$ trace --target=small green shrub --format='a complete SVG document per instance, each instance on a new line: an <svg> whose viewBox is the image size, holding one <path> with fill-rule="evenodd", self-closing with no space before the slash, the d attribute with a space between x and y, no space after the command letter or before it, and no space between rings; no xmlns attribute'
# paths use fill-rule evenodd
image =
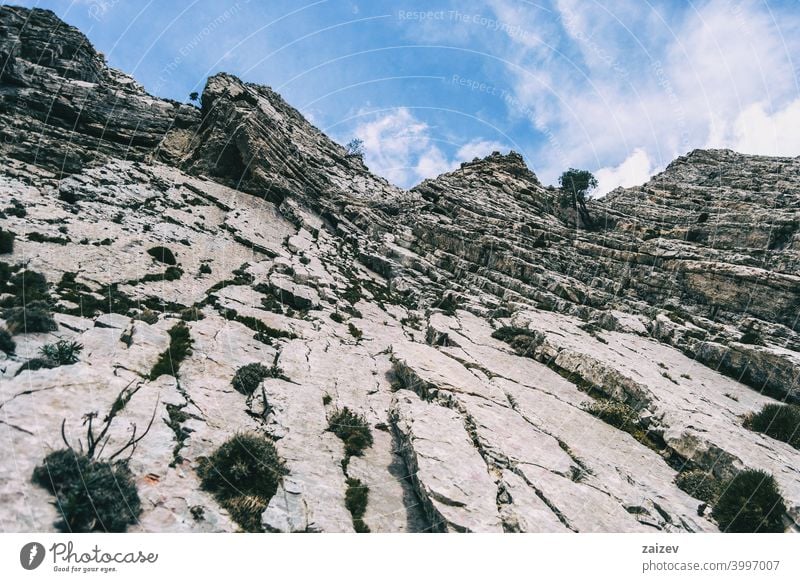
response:
<svg viewBox="0 0 800 582"><path fill-rule="evenodd" d="M334 321L338 323L344 323L345 320L343 316L338 312L333 312L330 314L330 318Z"/></svg>
<svg viewBox="0 0 800 582"><path fill-rule="evenodd" d="M22 202L16 200L12 200L12 206L6 207L3 212L8 216L12 216L20 218L23 218L27 216L27 210Z"/></svg>
<svg viewBox="0 0 800 582"><path fill-rule="evenodd" d="M353 305L357 304L362 298L362 291L360 285L357 283L353 283L341 294L341 298Z"/></svg>
<svg viewBox="0 0 800 582"><path fill-rule="evenodd" d="M14 242L15 236L16 236L13 232L0 229L0 254L9 254L13 252Z"/></svg>
<svg viewBox="0 0 800 582"><path fill-rule="evenodd" d="M177 376L181 363L191 352L192 341L189 329L182 320L169 330L170 342L169 348L162 353L150 372L150 379L153 380L164 374L168 374Z"/></svg>
<svg viewBox="0 0 800 582"><path fill-rule="evenodd" d="M55 244L64 245L68 244L71 241L67 238L45 234L37 232L30 232L27 234L27 238L29 241L41 243L51 243Z"/></svg>
<svg viewBox="0 0 800 582"><path fill-rule="evenodd" d="M773 476L761 470L745 470L732 479L721 494L712 512L722 532L743 533L779 533L784 531L783 518L786 511L786 506Z"/></svg>
<svg viewBox="0 0 800 582"><path fill-rule="evenodd" d="M270 370L266 367L259 363L251 363L239 368L234 375L232 382L233 387L240 393L248 396L252 394L262 381L266 378L270 376Z"/></svg>
<svg viewBox="0 0 800 582"><path fill-rule="evenodd" d="M3 318L6 319L8 330L11 334L48 332L57 330L58 327L52 316L48 305L42 301L33 301L25 307L19 306L14 307L3 310Z"/></svg>
<svg viewBox="0 0 800 582"><path fill-rule="evenodd" d="M41 300L45 301L49 299L49 291L47 281L44 275L35 271L24 269L10 276L8 280L8 285L10 285L8 292L14 295L14 304L19 306L26 305L33 301Z"/></svg>
<svg viewBox="0 0 800 582"><path fill-rule="evenodd" d="M43 463L34 469L32 480L55 495L61 519L56 525L59 530L72 533L99 531L112 532L124 532L128 525L135 523L141 512L141 505L132 474L124 461L112 463L92 460L72 449L63 449L51 453L45 458Z"/></svg>
<svg viewBox="0 0 800 582"><path fill-rule="evenodd" d="M206 263L201 264L201 265L199 269L199 273L202 274L211 274L212 270L210 265Z"/></svg>
<svg viewBox="0 0 800 582"><path fill-rule="evenodd" d="M638 426L638 415L631 407L623 403L616 401L603 399L590 402L585 406L585 410L594 416L616 428L624 430L628 430L634 427Z"/></svg>
<svg viewBox="0 0 800 582"><path fill-rule="evenodd" d="M680 472L676 478L676 486L688 494L709 504L713 505L719 496L721 489L721 484L718 479L709 472L699 469L691 469Z"/></svg>
<svg viewBox="0 0 800 582"><path fill-rule="evenodd" d="M455 315L456 311L462 307L463 301L451 292L445 292L434 304L433 306L441 310L446 315Z"/></svg>
<svg viewBox="0 0 800 582"><path fill-rule="evenodd" d="M765 405L760 411L752 416L746 424L751 429L788 444L795 448L800 449L800 406L771 403Z"/></svg>
<svg viewBox="0 0 800 582"><path fill-rule="evenodd" d="M360 340L363 336L363 332L354 325L352 323L348 323L348 330L351 335L357 340Z"/></svg>
<svg viewBox="0 0 800 582"><path fill-rule="evenodd" d="M15 351L16 345L9 331L3 328L0 328L0 350L7 354L13 354Z"/></svg>
<svg viewBox="0 0 800 582"><path fill-rule="evenodd" d="M542 334L538 332L525 328L513 327L503 327L496 330L492 333L492 337L508 344L514 350L516 354L525 357L533 357L536 349L541 343Z"/></svg>
<svg viewBox="0 0 800 582"><path fill-rule="evenodd" d="M357 533L370 533L369 527L364 523L363 517L367 509L369 488L358 479L348 477L346 482L347 486L345 497L345 505L352 515L354 528Z"/></svg>
<svg viewBox="0 0 800 582"><path fill-rule="evenodd" d="M78 360L78 356L83 349L83 345L74 341L60 340L54 343L47 344L40 348L40 353L43 358L52 361L57 366L75 364Z"/></svg>
<svg viewBox="0 0 800 582"><path fill-rule="evenodd" d="M212 493L221 505L229 511L233 519L246 531L261 531L261 514L276 491L281 478L288 473L279 457L271 440L257 434L241 434L234 436L219 447L210 457L199 459L198 472L203 489Z"/></svg>
<svg viewBox="0 0 800 582"><path fill-rule="evenodd" d="M364 417L352 411L349 408L346 407L334 413L329 420L329 430L331 431L345 443L346 456L361 456L363 450L369 447L373 444L373 437Z"/></svg>
<svg viewBox="0 0 800 582"><path fill-rule="evenodd" d="M332 397L328 394L327 393L323 395L322 400L324 406L325 406L329 405L332 401Z"/></svg>
<svg viewBox="0 0 800 582"><path fill-rule="evenodd" d="M133 318L139 320L151 325L157 323L159 319L159 315L154 311L148 308L144 308L141 312L135 315Z"/></svg>
<svg viewBox="0 0 800 582"><path fill-rule="evenodd" d="M169 248L162 246L156 246L148 249L147 253L156 260L167 265L176 265L177 263L176 259L173 253Z"/></svg>

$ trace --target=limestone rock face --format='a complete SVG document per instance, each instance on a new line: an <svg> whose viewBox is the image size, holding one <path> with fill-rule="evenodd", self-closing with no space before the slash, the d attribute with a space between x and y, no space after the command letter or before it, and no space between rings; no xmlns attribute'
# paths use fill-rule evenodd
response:
<svg viewBox="0 0 800 582"><path fill-rule="evenodd" d="M77 444L85 439L84 415L113 416L107 451L154 422L129 459L143 511L128 531L236 531L237 515L204 487L198 470L224 441L245 432L270 438L286 470L272 498L259 501L254 527L274 532L718 532L706 503L677 487L680 472L700 468L722 483L746 467L774 475L787 505L786 530L800 528L800 450L747 428L747 417L769 403L800 400L800 338L795 330L800 297L800 159L746 156L727 151L697 151L680 158L642 187L622 189L588 205L592 224L576 226L553 189L543 186L517 153L496 153L406 191L390 185L314 127L275 92L222 73L209 79L199 108L151 97L128 76L109 68L83 35L46 11L1 7L0 58L6 63L0 79L0 230L15 234L12 251L0 256L0 327L11 328L14 347L0 351L0 436L7 452L0 463L0 530L52 531L59 514L50 493L30 481L33 470L53 450ZM24 276L34 287L53 323L44 331L15 315L26 302L17 284ZM172 373L154 374L177 325L186 325L192 347ZM74 363L42 363L42 347L60 340L81 344ZM236 370L258 362L267 373L248 394L233 386ZM334 420L346 411L360 435L338 431ZM610 421L602 407L611 407L624 421Z"/></svg>
<svg viewBox="0 0 800 582"><path fill-rule="evenodd" d="M0 96L0 150L4 156L32 163L60 174L78 172L89 163L111 157L133 160L150 158L169 132L191 131L199 123L199 112L193 107L152 97L130 76L107 67L103 56L95 51L88 39L78 30L60 21L51 12L3 6L0 10L0 57L3 63Z"/></svg>

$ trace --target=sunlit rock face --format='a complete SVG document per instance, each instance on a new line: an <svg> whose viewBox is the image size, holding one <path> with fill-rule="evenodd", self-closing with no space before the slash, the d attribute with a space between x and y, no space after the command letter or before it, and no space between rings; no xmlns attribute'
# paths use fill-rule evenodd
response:
<svg viewBox="0 0 800 582"><path fill-rule="evenodd" d="M800 159L748 156L720 150L691 152L641 187L617 190L588 206L592 224L579 224L559 205L557 190L543 186L518 154L493 154L406 191L390 185L314 127L272 90L222 74L210 78L198 107L151 97L129 76L109 68L84 36L46 11L3 7L0 11L0 152L0 230L15 235L11 252L1 254L2 326L11 330L15 348L0 352L0 433L5 450L0 473L0 528L4 531L52 531L60 515L53 495L30 479L48 452L87 442L85 415L97 412L95 430L110 416L103 458L128 443L134 424L140 439L127 460L142 505L127 531L235 531L242 528L241 508L256 512L256 531L718 532L710 505L675 484L682 470L703 470L721 483L747 468L772 473L787 504L786 530L800 523L800 451L747 427L747 417L769 403L800 400L800 339L795 331L800 305ZM202 466L223 443L246 432L272 441L285 469L273 496L230 503L203 483ZM19 284L23 271L45 275L44 302L56 329L36 330L31 315L20 324L13 309L27 305ZM63 340L80 344L74 364L33 366L43 347ZM258 362L266 371L246 394L232 381L242 367ZM192 348L175 363L175 326L187 326ZM335 423L345 409L356 418L357 437ZM166 352L169 373L153 374Z"/></svg>

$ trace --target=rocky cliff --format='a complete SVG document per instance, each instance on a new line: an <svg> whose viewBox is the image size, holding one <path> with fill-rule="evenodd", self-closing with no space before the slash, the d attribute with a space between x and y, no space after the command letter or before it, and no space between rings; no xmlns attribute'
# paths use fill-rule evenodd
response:
<svg viewBox="0 0 800 582"><path fill-rule="evenodd" d="M0 526L3 531L51 531L67 511L55 485L33 484L32 475L51 452L88 445L103 420L107 429L97 463L139 436L125 464L141 503L126 531L483 531L536 532L719 531L713 503L688 477L722 485L747 468L773 474L786 505L783 528L800 528L800 450L753 428L752 416L768 404L800 401L800 267L800 158L766 158L716 150L691 152L641 187L618 190L589 206L593 228L577 228L517 153L495 154L405 191L372 174L271 90L221 73L208 80L199 108L149 96L133 79L109 67L84 36L48 11L1 7L0 12L0 244L0 289L6 333L0 358L0 433L6 452L0 473ZM273 445L282 468L270 493L229 495L209 486L209 465L224 442L248 433ZM59 340L71 356L53 356ZM88 529L111 529L99 518Z"/></svg>

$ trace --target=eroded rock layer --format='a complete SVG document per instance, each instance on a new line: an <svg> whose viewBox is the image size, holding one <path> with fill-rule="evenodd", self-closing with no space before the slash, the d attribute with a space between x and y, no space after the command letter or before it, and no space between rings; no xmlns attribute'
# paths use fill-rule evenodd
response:
<svg viewBox="0 0 800 582"><path fill-rule="evenodd" d="M616 191L589 206L592 228L578 228L517 154L496 153L404 192L372 174L269 89L222 74L209 79L199 108L151 97L129 77L110 69L84 36L47 11L2 7L0 11L0 151L0 230L14 235L13 250L0 256L4 284L20 273L42 273L56 330L32 332L3 311L16 348L0 352L0 437L6 451L0 472L0 530L51 531L60 515L50 492L30 482L34 468L66 439L75 444L86 434L85 415L113 416L107 450L124 445L132 428L153 424L128 461L143 508L129 531L236 531L236 515L202 485L199 467L226 439L247 432L272 440L287 471L258 518L263 531L717 532L709 506L675 485L680 472L702 470L721 482L748 468L772 473L787 504L786 529L800 525L800 450L747 428L745 419L766 404L800 400L800 339L796 331L800 302L800 159L745 156L727 151L694 151L641 187ZM187 326L192 348L175 372L152 373L180 321ZM370 438L357 449L331 429L333 417L345 409L363 419ZM60 340L79 342L77 362L54 367L32 365L42 347ZM231 383L238 369L255 362L270 370L250 395ZM627 424L607 421L601 406L624 412ZM20 301L7 285L4 306Z"/></svg>

